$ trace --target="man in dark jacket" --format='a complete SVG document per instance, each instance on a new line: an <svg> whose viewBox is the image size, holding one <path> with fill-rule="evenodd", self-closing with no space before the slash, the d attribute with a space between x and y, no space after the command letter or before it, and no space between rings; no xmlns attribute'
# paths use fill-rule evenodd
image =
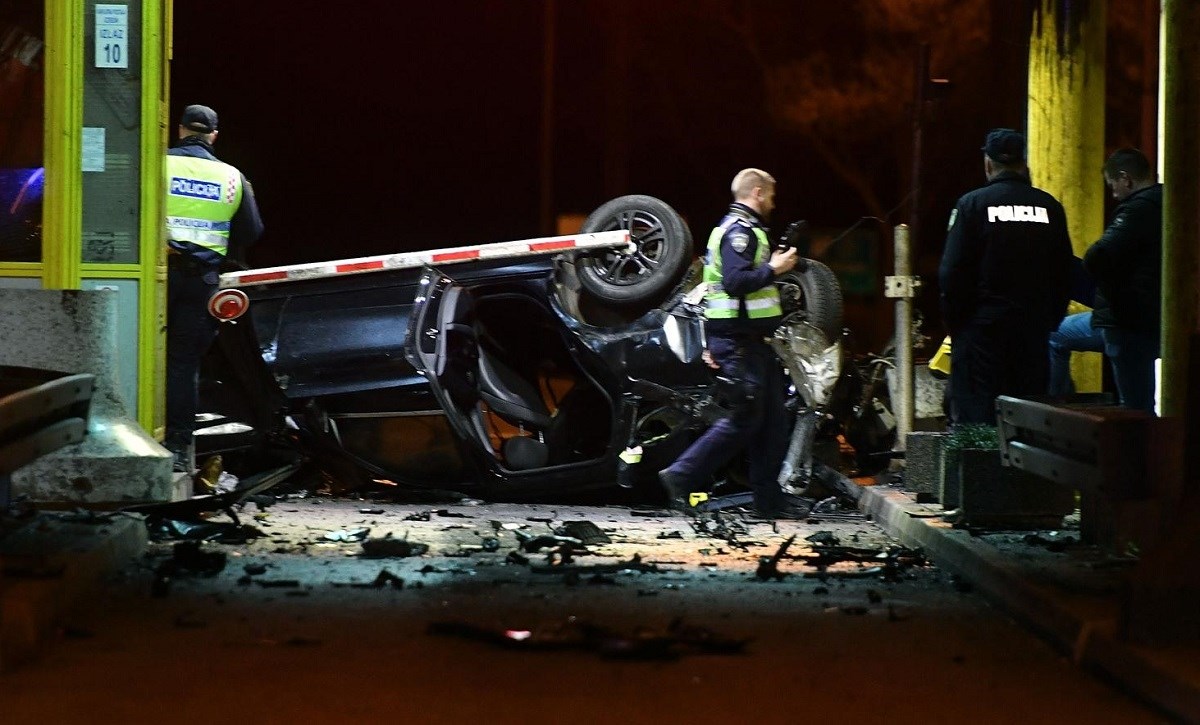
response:
<svg viewBox="0 0 1200 725"><path fill-rule="evenodd" d="M192 441L197 402L197 384L200 361L215 336L218 322L207 311L208 300L217 289L220 266L227 256L240 254L258 239L263 229L253 190L239 170L217 159L212 150L218 134L216 113L208 106L190 105L184 110L178 130L180 142L166 153L166 217L168 256L166 436L163 444L174 454L176 471L192 470Z"/></svg>
<svg viewBox="0 0 1200 725"><path fill-rule="evenodd" d="M950 387L951 413L954 424L995 423L995 398L999 395L1044 395L1048 381L1048 337L1064 317L1070 293L1072 252L1064 209L1051 194L1033 187L1028 177L1024 136L1012 129L995 129L988 134L982 151L988 185L960 197L950 217L949 230L939 272L943 318L952 340Z"/></svg>
<svg viewBox="0 0 1200 725"><path fill-rule="evenodd" d="M1105 355L1110 359L1122 406L1151 412L1155 410L1155 361L1159 354L1160 328L1162 233L1162 185L1156 182L1147 158L1138 149L1124 148L1113 153L1103 166L1104 178L1115 199L1121 202L1100 240L1089 247L1083 258L1084 266L1097 285L1092 324L1103 335Z"/></svg>

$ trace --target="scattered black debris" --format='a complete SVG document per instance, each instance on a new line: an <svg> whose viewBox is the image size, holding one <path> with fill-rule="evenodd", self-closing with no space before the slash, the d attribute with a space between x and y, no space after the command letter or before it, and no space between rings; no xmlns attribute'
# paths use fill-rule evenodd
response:
<svg viewBox="0 0 1200 725"><path fill-rule="evenodd" d="M867 591L867 598L870 603L874 604L878 604L883 601L883 597L881 593L876 590L872 589Z"/></svg>
<svg viewBox="0 0 1200 725"><path fill-rule="evenodd" d="M399 589L403 589L405 585L404 579L395 575L386 569L382 569L371 583L357 583L349 585L354 588L367 588L380 589L391 584L391 588Z"/></svg>
<svg viewBox="0 0 1200 725"><path fill-rule="evenodd" d="M516 535L521 544L520 548L524 551L530 553L535 553L543 549L557 549L566 545L582 550L584 546L583 542L577 538L552 534L531 535L517 530Z"/></svg>
<svg viewBox="0 0 1200 725"><path fill-rule="evenodd" d="M629 515L636 517L665 517L671 515L668 511L661 509L655 509L645 510L633 509L629 511Z"/></svg>
<svg viewBox="0 0 1200 725"><path fill-rule="evenodd" d="M260 564L247 564L242 568L248 576L257 576L266 573L267 569L266 565Z"/></svg>
<svg viewBox="0 0 1200 725"><path fill-rule="evenodd" d="M431 515L429 511L422 511L409 514L402 520L409 521L430 521Z"/></svg>
<svg viewBox="0 0 1200 725"><path fill-rule="evenodd" d="M822 530L806 537L805 540L815 545L826 546L836 546L840 544L840 539L831 531Z"/></svg>
<svg viewBox="0 0 1200 725"><path fill-rule="evenodd" d="M1030 545L1041 546L1052 552L1056 553L1065 551L1079 543L1075 537L1068 535L1059 537L1058 532L1051 532L1045 536L1037 533L1032 533L1028 534L1023 537L1023 542Z"/></svg>
<svg viewBox="0 0 1200 725"><path fill-rule="evenodd" d="M685 625L676 619L664 631L642 627L629 634L624 634L610 628L571 617L564 622L545 625L533 629L488 627L462 621L431 622L427 630L429 634L467 638L507 648L534 651L554 651L576 649L595 652L600 657L637 660L672 660L688 654L737 654L743 652L749 640L723 637L706 628Z"/></svg>
<svg viewBox="0 0 1200 725"><path fill-rule="evenodd" d="M877 576L886 581L897 581L908 568L925 565L926 560L921 550L898 546L883 549L834 545L813 546L812 554L801 554L791 557L804 560L809 566L815 567L816 572L805 572L805 577L823 579L828 577L849 578ZM844 562L867 564L872 566L830 572L827 567Z"/></svg>
<svg viewBox="0 0 1200 725"><path fill-rule="evenodd" d="M373 515L381 515L385 513L385 510L381 508L360 508L359 511L360 514Z"/></svg>
<svg viewBox="0 0 1200 725"><path fill-rule="evenodd" d="M231 544L241 544L266 535L256 527L235 522L191 521L148 517L146 522L150 538L155 541L172 540L203 541Z"/></svg>
<svg viewBox="0 0 1200 725"><path fill-rule="evenodd" d="M635 554L630 560L610 564L576 565L563 563L555 564L538 565L534 564L530 566L530 572L541 574L563 574L572 571L582 574L594 574L617 573L625 571L633 571L645 573L661 573L674 570L661 569L655 564L642 562L640 554Z"/></svg>
<svg viewBox="0 0 1200 725"><path fill-rule="evenodd" d="M362 527L351 530L340 530L329 532L324 535L323 540L337 542L361 542L367 539L371 529L367 527Z"/></svg>
<svg viewBox="0 0 1200 725"><path fill-rule="evenodd" d="M434 573L447 573L448 570L443 569L436 567L431 564L427 564L417 571L417 572L423 575Z"/></svg>
<svg viewBox="0 0 1200 725"><path fill-rule="evenodd" d="M556 535L580 540L586 546L591 546L611 543L610 537L593 522L584 520L566 521L554 531Z"/></svg>
<svg viewBox="0 0 1200 725"><path fill-rule="evenodd" d="M677 530L666 532L661 532L657 535L656 539L684 539L682 532Z"/></svg>
<svg viewBox="0 0 1200 725"><path fill-rule="evenodd" d="M170 561L179 570L183 570L205 576L214 576L222 571L226 567L227 556L224 552L214 551L205 551L199 542L190 541L176 543L173 547L173 557Z"/></svg>
<svg viewBox="0 0 1200 725"><path fill-rule="evenodd" d="M813 589L813 594L817 596L824 596L829 594L828 588L823 586L819 586Z"/></svg>
<svg viewBox="0 0 1200 725"><path fill-rule="evenodd" d="M514 550L509 552L506 558L506 562L522 565L528 565L530 561L528 557L518 551Z"/></svg>
<svg viewBox="0 0 1200 725"><path fill-rule="evenodd" d="M484 537L481 541L480 545L482 550L486 552L495 552L499 550L501 544L499 539L495 537Z"/></svg>
<svg viewBox="0 0 1200 725"><path fill-rule="evenodd" d="M427 544L415 542L411 542L406 539L394 538L390 533L386 536L381 538L367 539L361 542L363 556L369 558L381 558L419 556L428 552L429 548Z"/></svg>
<svg viewBox="0 0 1200 725"><path fill-rule="evenodd" d="M758 566L755 574L757 579L761 581L766 581L773 579L780 582L787 574L778 569L779 562L795 539L796 535L794 534L781 543L774 555L760 557Z"/></svg>
<svg viewBox="0 0 1200 725"><path fill-rule="evenodd" d="M760 541L744 541L739 538L749 533L745 524L731 513L718 511L693 518L690 524L697 535L726 541L729 545L742 551L748 551L750 546L766 546Z"/></svg>
<svg viewBox="0 0 1200 725"><path fill-rule="evenodd" d="M266 580L261 579L253 581L261 588L297 588L301 586L301 581L294 579L286 579Z"/></svg>
<svg viewBox="0 0 1200 725"><path fill-rule="evenodd" d="M440 517L457 518L474 518L474 517L460 512L452 511L445 509L439 509L433 512Z"/></svg>
<svg viewBox="0 0 1200 725"><path fill-rule="evenodd" d="M253 494L245 497L240 505L243 506L248 503L252 503L257 507L259 511L264 511L278 501L277 497L271 494Z"/></svg>
<svg viewBox="0 0 1200 725"><path fill-rule="evenodd" d="M528 521L548 524L552 523L554 519L550 517L534 516L530 516L525 519Z"/></svg>

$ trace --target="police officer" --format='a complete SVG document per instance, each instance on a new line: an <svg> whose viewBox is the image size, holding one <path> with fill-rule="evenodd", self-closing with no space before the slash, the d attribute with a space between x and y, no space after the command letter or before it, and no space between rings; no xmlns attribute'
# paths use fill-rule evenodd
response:
<svg viewBox="0 0 1200 725"><path fill-rule="evenodd" d="M744 448L748 452L750 481L756 513L769 518L808 515L786 499L777 481L787 446L789 427L785 403L785 382L782 370L766 340L781 321L783 307L773 279L797 266L796 249L772 250L764 222L774 207L775 179L765 171L752 168L739 171L731 185L734 201L709 238L702 278L708 285L705 300L706 329L709 355L724 375L739 383L742 394L731 415L714 424L659 476L674 508L687 509L686 495L696 486L710 480L716 470Z"/></svg>
<svg viewBox="0 0 1200 725"><path fill-rule="evenodd" d="M263 227L252 188L238 169L217 159L212 150L218 134L216 112L205 105L190 105L184 110L178 127L179 143L166 153L166 216L168 256L166 447L174 454L176 471L189 471L192 467L192 447L200 360L215 336L218 322L207 312L207 302L217 288L220 266L232 249L239 254L260 237Z"/></svg>
<svg viewBox="0 0 1200 725"><path fill-rule="evenodd" d="M939 271L943 319L952 340L950 385L951 413L954 424L996 423L995 398L999 395L1043 395L1048 385L1048 337L1063 319L1070 294L1073 255L1063 206L1050 194L1032 186L1025 162L1025 137L1013 129L995 129L988 133L982 150L987 185L961 197L951 215L948 234Z"/></svg>

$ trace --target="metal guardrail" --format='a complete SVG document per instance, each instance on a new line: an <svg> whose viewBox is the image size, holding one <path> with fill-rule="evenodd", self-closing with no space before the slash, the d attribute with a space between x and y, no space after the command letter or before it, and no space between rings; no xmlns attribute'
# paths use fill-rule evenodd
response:
<svg viewBox="0 0 1200 725"><path fill-rule="evenodd" d="M1159 419L1148 413L1109 405L1060 403L1000 396L996 402L1002 463L1031 473L1058 484L1080 492L1082 537L1092 542L1110 544L1116 541L1114 508L1122 503L1150 498L1155 494L1150 457L1151 442Z"/></svg>

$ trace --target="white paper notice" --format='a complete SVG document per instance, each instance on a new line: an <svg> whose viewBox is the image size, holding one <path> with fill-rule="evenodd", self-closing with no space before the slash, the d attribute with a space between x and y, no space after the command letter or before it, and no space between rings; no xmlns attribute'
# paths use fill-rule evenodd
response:
<svg viewBox="0 0 1200 725"><path fill-rule="evenodd" d="M102 127L82 127L82 172L105 172L105 135L106 129Z"/></svg>
<svg viewBox="0 0 1200 725"><path fill-rule="evenodd" d="M95 68L128 68L128 6L115 4L96 4L95 9Z"/></svg>

